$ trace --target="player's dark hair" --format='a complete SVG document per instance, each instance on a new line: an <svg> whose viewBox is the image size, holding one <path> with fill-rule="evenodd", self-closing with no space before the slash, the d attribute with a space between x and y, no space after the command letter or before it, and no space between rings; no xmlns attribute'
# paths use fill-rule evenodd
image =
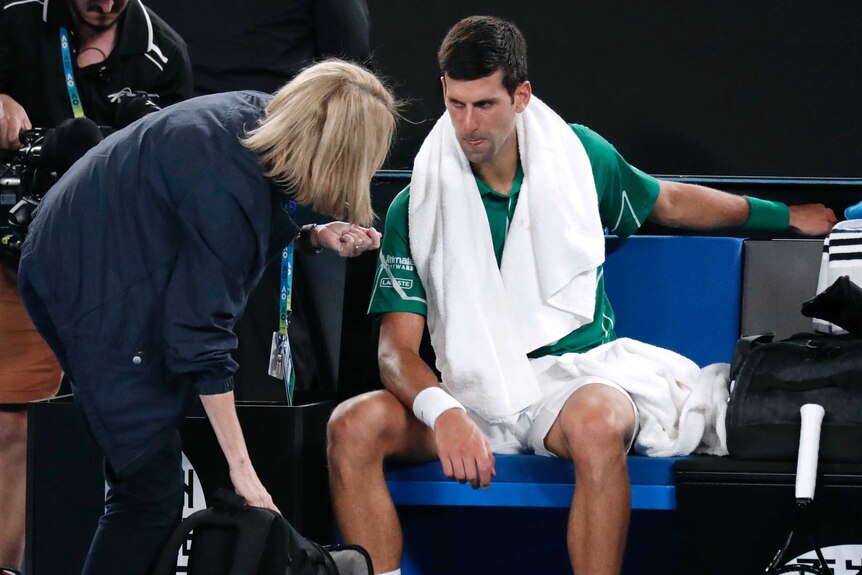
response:
<svg viewBox="0 0 862 575"><path fill-rule="evenodd" d="M527 79L527 45L523 33L512 23L492 16L471 16L460 21L451 28L445 37L438 51L438 61L441 73L455 80L473 80L490 76L498 70L502 71L504 86L510 95L514 95L515 89Z"/></svg>

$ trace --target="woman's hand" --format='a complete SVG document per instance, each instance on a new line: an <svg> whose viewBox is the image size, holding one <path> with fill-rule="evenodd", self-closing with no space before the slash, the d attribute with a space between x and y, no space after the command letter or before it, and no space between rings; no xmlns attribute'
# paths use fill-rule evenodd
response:
<svg viewBox="0 0 862 575"><path fill-rule="evenodd" d="M370 250L377 250L380 246L381 234L373 228L365 228L344 222L331 222L327 224L315 227L313 236L311 240L313 246L328 249L344 257L354 257Z"/></svg>
<svg viewBox="0 0 862 575"><path fill-rule="evenodd" d="M231 481L237 494L244 498L247 505L254 507L266 508L276 512L279 512L270 495L260 481L251 463L247 461L239 465L230 467L230 475Z"/></svg>

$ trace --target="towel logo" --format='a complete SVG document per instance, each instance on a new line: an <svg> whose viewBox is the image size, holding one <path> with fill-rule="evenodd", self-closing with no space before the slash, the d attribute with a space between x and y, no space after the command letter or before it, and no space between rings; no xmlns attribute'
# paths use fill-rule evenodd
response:
<svg viewBox="0 0 862 575"><path fill-rule="evenodd" d="M385 287L394 288L393 281L397 283L397 285L403 289L408 290L412 288L413 284L413 280L409 279L394 278L386 277L381 277L380 284L381 287Z"/></svg>

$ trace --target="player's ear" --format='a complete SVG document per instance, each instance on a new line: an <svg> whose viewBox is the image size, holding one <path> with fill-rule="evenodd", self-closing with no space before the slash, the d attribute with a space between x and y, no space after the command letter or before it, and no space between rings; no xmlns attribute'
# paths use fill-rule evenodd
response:
<svg viewBox="0 0 862 575"><path fill-rule="evenodd" d="M529 81L525 81L516 87L514 94L514 100L516 112L520 113L526 108L531 97L532 91L531 85Z"/></svg>

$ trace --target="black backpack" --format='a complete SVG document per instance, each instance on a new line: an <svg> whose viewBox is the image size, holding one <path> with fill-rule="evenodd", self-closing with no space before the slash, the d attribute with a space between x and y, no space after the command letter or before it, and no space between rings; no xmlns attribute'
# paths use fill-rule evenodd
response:
<svg viewBox="0 0 862 575"><path fill-rule="evenodd" d="M297 532L283 516L270 510L247 506L240 496L221 488L214 493L215 506L194 513L184 520L171 535L156 566L154 575L172 575L176 572L177 554L191 532L191 545L187 571L187 575L374 575L370 556L362 547L350 545L324 547L307 539Z"/></svg>

